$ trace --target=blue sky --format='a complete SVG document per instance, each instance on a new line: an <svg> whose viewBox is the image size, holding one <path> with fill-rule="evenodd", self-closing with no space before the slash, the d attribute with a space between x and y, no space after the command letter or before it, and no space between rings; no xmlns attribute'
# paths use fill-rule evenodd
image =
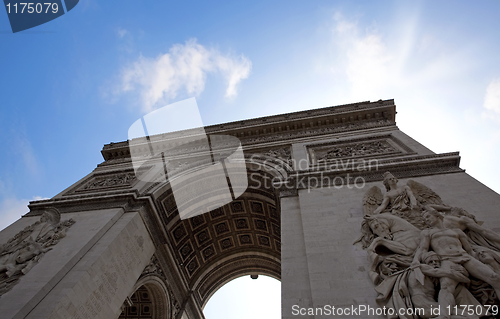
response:
<svg viewBox="0 0 500 319"><path fill-rule="evenodd" d="M27 201L39 198L50 198L86 175L102 161L100 150L105 143L127 140L128 127L147 112L167 104L195 96L205 125L287 112L361 101L394 98L397 106L397 123L400 129L437 153L461 151L461 168L496 191L500 192L499 171L496 160L500 155L500 2L492 0L478 1L240 1L196 1L82 0L72 11L50 22L12 35L6 12L0 10L0 221L1 229L25 213Z"/></svg>

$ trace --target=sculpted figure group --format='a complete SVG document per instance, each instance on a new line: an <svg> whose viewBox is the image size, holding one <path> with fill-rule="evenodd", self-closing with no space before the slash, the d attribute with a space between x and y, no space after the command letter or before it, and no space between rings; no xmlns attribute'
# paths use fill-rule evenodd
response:
<svg viewBox="0 0 500 319"><path fill-rule="evenodd" d="M43 255L47 252L64 237L66 236L66 230L76 222L72 219L61 221L61 214L55 209L48 209L41 215L40 220L26 227L5 243L0 246L0 297L11 289L19 281L22 276L30 271L38 262Z"/></svg>
<svg viewBox="0 0 500 319"><path fill-rule="evenodd" d="M358 240L368 252L371 264L369 274L379 295L376 300L382 305L396 310L389 318L445 318L449 319L490 317L492 306L498 307L500 292L500 236L477 221L475 217L462 209L445 205L437 194L429 188L410 179L406 185L400 186L396 177L386 171L384 177L385 195L376 185L368 190L363 199L365 217L362 223L362 235ZM462 311L461 305L466 305L474 311ZM415 312L418 307L424 312ZM404 308L408 311L400 312Z"/></svg>

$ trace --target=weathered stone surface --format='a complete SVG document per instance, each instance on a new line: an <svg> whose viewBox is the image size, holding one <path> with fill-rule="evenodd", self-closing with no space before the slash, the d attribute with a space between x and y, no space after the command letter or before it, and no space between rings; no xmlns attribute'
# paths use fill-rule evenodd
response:
<svg viewBox="0 0 500 319"><path fill-rule="evenodd" d="M19 283L8 292L0 298L0 312L7 318L23 318L28 315L39 302L46 297L47 293L52 290L59 281L68 275L69 271L77 264L119 218L124 213L119 208L110 210L96 211L92 213L78 213L64 214L63 219L72 219L76 221L63 239L49 251L45 255L28 273L21 278ZM1 233L4 241L8 235L37 221L40 217L24 217Z"/></svg>
<svg viewBox="0 0 500 319"><path fill-rule="evenodd" d="M121 305L130 292L145 267L149 262L154 250L154 246L144 225L138 213L124 213L114 224L69 272L29 314L27 318L106 318L116 318L121 312Z"/></svg>
<svg viewBox="0 0 500 319"><path fill-rule="evenodd" d="M9 291L0 298L0 313L7 318L117 318L122 308L133 307L131 299L135 291L149 292L151 299L144 298L153 308L165 305L162 316L177 319L202 319L202 308L217 289L238 276L265 274L281 280L283 318L315 318L332 317L325 314L308 315L325 306L347 308L362 306L377 308L375 285L370 274L370 251L352 243L360 237L360 227L365 215L373 214L384 200L383 173L389 171L399 178L399 185L406 185L410 179L437 194L443 203L466 210L494 232L500 232L499 216L500 196L472 178L459 167L459 153L436 154L399 130L395 124L394 100L365 102L210 126L205 131L209 134L223 134L237 137L242 143L246 162L249 187L245 193L228 204L187 220L180 220L175 199L168 180L154 180L154 172L145 168L140 179L134 176L128 141L105 145L102 151L104 161L93 172L51 199L33 202L27 215L0 233L0 243L6 242L21 230L37 221L44 210L55 206L64 219L74 218L75 223L61 240ZM150 137L154 146L173 145L185 137L184 131ZM407 211L393 204L379 209L377 215ZM429 269L432 258L421 258L421 270L427 276L438 271ZM184 165L183 151L173 164L180 166L179 175L194 167ZM479 251L488 267L496 269L487 250ZM384 318L361 313L358 318ZM306 309L305 316L297 316L296 309ZM207 194L191 194L205 201ZM414 283L418 278L409 276L408 282ZM394 266L387 261L387 273ZM406 244L402 250L416 247Z"/></svg>

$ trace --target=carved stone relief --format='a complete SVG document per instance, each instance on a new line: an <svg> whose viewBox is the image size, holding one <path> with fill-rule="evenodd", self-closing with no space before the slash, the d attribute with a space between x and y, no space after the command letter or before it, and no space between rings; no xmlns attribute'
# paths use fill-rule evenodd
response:
<svg viewBox="0 0 500 319"><path fill-rule="evenodd" d="M161 266L159 261L154 254L151 258L150 263L146 266L141 275L140 278L150 275L154 275L162 279L166 286L168 290L169 297L171 304L174 319L179 312L181 307L180 304L169 286L168 286L166 277Z"/></svg>
<svg viewBox="0 0 500 319"><path fill-rule="evenodd" d="M153 274L163 279L164 280L166 280L166 278L161 267L157 258L154 254L151 258L150 263L146 266L141 275L141 277L144 276Z"/></svg>
<svg viewBox="0 0 500 319"><path fill-rule="evenodd" d="M344 141L332 142L311 145L307 147L310 159L312 164L317 164L334 160L348 158L361 158L369 155L371 158L379 156L414 153L413 151L392 135L384 135L382 136L374 136L366 138L361 138Z"/></svg>
<svg viewBox="0 0 500 319"><path fill-rule="evenodd" d="M43 256L47 252L63 238L66 236L66 231L76 222L72 219L61 221L61 215L56 209L52 208L46 210L40 218L40 220L26 227L0 247L0 297L7 292L18 282L20 278L31 270Z"/></svg>
<svg viewBox="0 0 500 319"><path fill-rule="evenodd" d="M323 154L316 160L321 161L343 157L363 156L368 155L375 155L388 153L392 153L397 151L395 147L391 146L387 141L374 141L376 142L360 143L344 146L334 147Z"/></svg>
<svg viewBox="0 0 500 319"><path fill-rule="evenodd" d="M279 159L290 165L291 165L292 156L290 147L281 147L283 148L272 149L267 151L263 153L264 155Z"/></svg>
<svg viewBox="0 0 500 319"><path fill-rule="evenodd" d="M368 253L370 264L368 272L378 294L377 301L380 305L392 310L390 318L431 318L438 317L434 309L440 309L441 318L478 318L484 316L489 307L499 306L500 286L500 235L483 226L473 215L460 208L446 205L433 190L417 182L409 180L406 185L397 185L398 179L386 171L384 178L385 194L376 186L369 189L363 198L364 220L361 225L362 235L355 243L361 243ZM474 314L463 317L456 313L455 305L467 305L474 309ZM403 316L401 310L405 313L413 312L418 309L424 312L411 316Z"/></svg>
<svg viewBox="0 0 500 319"><path fill-rule="evenodd" d="M119 186L128 186L132 184L136 177L134 173L122 173L120 174L116 174L111 176L101 177L97 177L84 185L80 190L91 190Z"/></svg>

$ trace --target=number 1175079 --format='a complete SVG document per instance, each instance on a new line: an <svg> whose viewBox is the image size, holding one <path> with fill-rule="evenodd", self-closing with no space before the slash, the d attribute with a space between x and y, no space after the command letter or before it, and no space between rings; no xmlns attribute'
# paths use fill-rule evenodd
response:
<svg viewBox="0 0 500 319"><path fill-rule="evenodd" d="M59 9L58 3L27 3L17 2L13 4L10 3L6 4L8 14L13 13L18 13L22 14L27 13L29 14L34 13L49 13L49 9L53 13L57 13Z"/></svg>

